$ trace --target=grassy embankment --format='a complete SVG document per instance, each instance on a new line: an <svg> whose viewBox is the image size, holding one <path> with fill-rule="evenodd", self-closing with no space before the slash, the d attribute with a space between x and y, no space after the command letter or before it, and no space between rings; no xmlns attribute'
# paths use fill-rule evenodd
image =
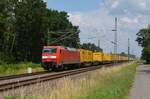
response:
<svg viewBox="0 0 150 99"><path fill-rule="evenodd" d="M43 71L41 70L43 70L40 65L41 64L36 64L29 62L25 63L13 64L0 64L0 76L14 75L18 74L27 73L27 70L30 66L33 70L33 72Z"/></svg>
<svg viewBox="0 0 150 99"><path fill-rule="evenodd" d="M132 65L127 66L129 67L125 67L121 69L112 75L106 76L103 81L103 83L98 83L96 87L88 91L88 94L86 94L82 96L81 96L77 99L128 99L129 89L131 88L134 77L136 64L135 66L135 64Z"/></svg>
<svg viewBox="0 0 150 99"><path fill-rule="evenodd" d="M21 88L18 90L13 91L11 94L7 93L3 96L11 96L4 99L128 99L129 89L131 88L135 73L136 69L136 65L135 63L131 63L129 64L125 64L125 65L107 68L103 68L94 72L91 72L86 75L81 76L80 79L78 78L67 77L59 80L53 83L48 82L35 85L29 88Z"/></svg>

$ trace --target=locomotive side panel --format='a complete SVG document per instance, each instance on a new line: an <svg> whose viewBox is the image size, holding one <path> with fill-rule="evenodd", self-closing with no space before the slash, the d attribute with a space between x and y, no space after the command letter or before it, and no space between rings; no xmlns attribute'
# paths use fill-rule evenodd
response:
<svg viewBox="0 0 150 99"><path fill-rule="evenodd" d="M43 48L42 57L42 65L44 69L49 70L53 69L62 68L66 65L70 65L70 66L74 64L80 64L80 55L79 51L78 51L75 49L67 48L60 46L46 46Z"/></svg>
<svg viewBox="0 0 150 99"><path fill-rule="evenodd" d="M75 64L80 63L80 53L79 52L74 50L75 51L66 49L61 49L60 54L61 59L60 57L60 62L62 65L69 64Z"/></svg>

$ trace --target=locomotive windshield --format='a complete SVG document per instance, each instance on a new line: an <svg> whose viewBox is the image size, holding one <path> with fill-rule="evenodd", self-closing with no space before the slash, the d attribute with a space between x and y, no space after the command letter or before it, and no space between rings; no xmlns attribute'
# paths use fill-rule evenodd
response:
<svg viewBox="0 0 150 99"><path fill-rule="evenodd" d="M47 53L54 54L56 53L56 48L44 48L43 51L43 53Z"/></svg>

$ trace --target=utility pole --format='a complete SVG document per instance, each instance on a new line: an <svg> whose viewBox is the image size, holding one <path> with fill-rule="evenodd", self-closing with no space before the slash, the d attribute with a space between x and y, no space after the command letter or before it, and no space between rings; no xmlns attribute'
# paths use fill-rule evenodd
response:
<svg viewBox="0 0 150 99"><path fill-rule="evenodd" d="M114 31L115 32L114 35L114 56L115 54L118 61L117 52L118 43L117 45L118 41L117 35L118 37L117 32L117 27L118 23L117 25L118 21L116 16L115 21L115 29L111 31Z"/></svg>
<svg viewBox="0 0 150 99"><path fill-rule="evenodd" d="M98 41L98 47L100 48L101 47L100 44L100 38Z"/></svg>
<svg viewBox="0 0 150 99"><path fill-rule="evenodd" d="M49 27L47 32L48 32L47 44L48 46L50 43L50 36L49 38L50 34Z"/></svg>
<svg viewBox="0 0 150 99"><path fill-rule="evenodd" d="M130 39L128 37L128 62L130 59Z"/></svg>
<svg viewBox="0 0 150 99"><path fill-rule="evenodd" d="M115 18L115 35L114 39L115 43L115 54L117 54L117 50L118 44L117 45L118 41L117 35L118 37L117 32L117 18Z"/></svg>

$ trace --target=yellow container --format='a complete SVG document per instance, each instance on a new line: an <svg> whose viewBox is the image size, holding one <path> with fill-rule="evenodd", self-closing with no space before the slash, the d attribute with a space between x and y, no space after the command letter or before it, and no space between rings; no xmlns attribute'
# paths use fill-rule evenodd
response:
<svg viewBox="0 0 150 99"><path fill-rule="evenodd" d="M127 61L128 59L128 57L125 57L124 60Z"/></svg>
<svg viewBox="0 0 150 99"><path fill-rule="evenodd" d="M124 60L124 56L120 56L120 61L123 61Z"/></svg>
<svg viewBox="0 0 150 99"><path fill-rule="evenodd" d="M117 61L118 59L118 55L114 54L112 56L112 61Z"/></svg>
<svg viewBox="0 0 150 99"><path fill-rule="evenodd" d="M121 57L121 61L125 61L128 60L128 57L124 56L119 56Z"/></svg>
<svg viewBox="0 0 150 99"><path fill-rule="evenodd" d="M93 62L93 52L88 50L80 49L79 48L80 54L80 62L83 63L89 62Z"/></svg>
<svg viewBox="0 0 150 99"><path fill-rule="evenodd" d="M120 55L116 55L118 56L118 61L121 61L121 56Z"/></svg>
<svg viewBox="0 0 150 99"><path fill-rule="evenodd" d="M102 62L103 60L103 53L99 52L94 52L93 55L93 62Z"/></svg>
<svg viewBox="0 0 150 99"><path fill-rule="evenodd" d="M103 61L111 62L113 58L112 55L113 54L108 54L104 53L103 56Z"/></svg>

